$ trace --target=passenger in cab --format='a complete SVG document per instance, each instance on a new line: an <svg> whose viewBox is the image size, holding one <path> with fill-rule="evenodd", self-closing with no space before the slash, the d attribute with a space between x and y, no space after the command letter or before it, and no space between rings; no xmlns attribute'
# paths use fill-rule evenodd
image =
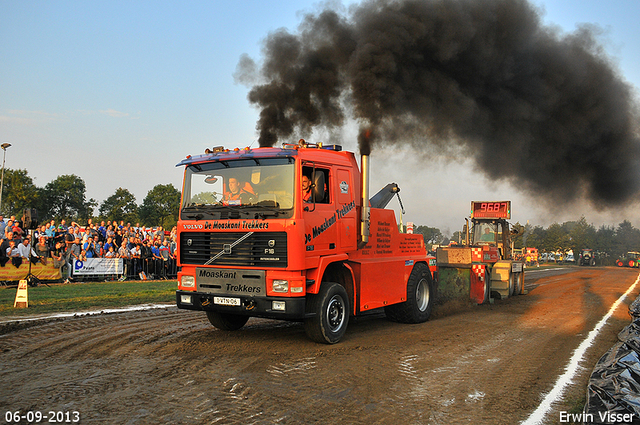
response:
<svg viewBox="0 0 640 425"><path fill-rule="evenodd" d="M302 177L302 196L303 202L311 202L311 181L308 176L304 175Z"/></svg>

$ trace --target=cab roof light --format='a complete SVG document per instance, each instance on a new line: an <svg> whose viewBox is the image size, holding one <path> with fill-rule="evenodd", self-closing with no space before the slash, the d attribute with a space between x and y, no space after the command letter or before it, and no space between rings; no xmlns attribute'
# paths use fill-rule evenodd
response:
<svg viewBox="0 0 640 425"><path fill-rule="evenodd" d="M321 147L322 149L329 150L338 151L342 151L342 146L340 145L325 145Z"/></svg>
<svg viewBox="0 0 640 425"><path fill-rule="evenodd" d="M216 146L210 149L208 148L205 149L205 153L208 154L212 154L220 152L222 152L225 150L223 146Z"/></svg>
<svg viewBox="0 0 640 425"><path fill-rule="evenodd" d="M295 149L297 150L303 148L312 148L339 151L343 150L341 145L325 145L321 142L315 143L310 143L300 138L297 144L289 143L283 143L283 148Z"/></svg>

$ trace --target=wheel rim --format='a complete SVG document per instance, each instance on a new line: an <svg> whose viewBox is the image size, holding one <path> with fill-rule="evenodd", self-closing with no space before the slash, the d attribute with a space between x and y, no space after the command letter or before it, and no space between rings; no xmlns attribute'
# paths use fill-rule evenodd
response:
<svg viewBox="0 0 640 425"><path fill-rule="evenodd" d="M428 282L423 277L418 283L416 287L416 302L417 306L420 311L425 311L428 307L430 295Z"/></svg>
<svg viewBox="0 0 640 425"><path fill-rule="evenodd" d="M338 295L334 295L329 302L328 307L326 311L327 317L327 322L331 331L334 332L338 331L343 325L345 320L345 305L343 299Z"/></svg>

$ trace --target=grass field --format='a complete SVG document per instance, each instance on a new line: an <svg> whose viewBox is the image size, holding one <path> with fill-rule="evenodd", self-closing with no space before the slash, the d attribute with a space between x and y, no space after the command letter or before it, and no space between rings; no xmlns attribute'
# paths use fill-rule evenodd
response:
<svg viewBox="0 0 640 425"><path fill-rule="evenodd" d="M177 287L177 281L131 281L127 282L99 282L43 285L28 288L28 308L13 308L17 288L13 287L0 289L0 317L11 316L25 316L37 314L63 312L71 312L101 308L114 308L147 303L175 303L175 291Z"/></svg>

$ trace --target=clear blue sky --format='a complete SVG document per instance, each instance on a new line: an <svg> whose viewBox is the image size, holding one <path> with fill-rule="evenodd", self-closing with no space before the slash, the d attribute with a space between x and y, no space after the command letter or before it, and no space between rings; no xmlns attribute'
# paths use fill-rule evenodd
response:
<svg viewBox="0 0 640 425"><path fill-rule="evenodd" d="M60 175L75 174L85 180L88 196L101 202L121 187L131 190L139 204L155 184L173 183L179 189L182 171L174 166L186 155L200 153L209 146L244 147L254 142L257 111L246 101L247 88L234 83L233 75L241 53L259 60L261 42L269 32L283 27L295 32L303 11L314 11L318 2L304 0L254 1L194 1L178 2L156 1L0 1L0 142L12 143L6 155L6 168L26 169L40 188ZM372 189L394 180L400 185L407 214L404 219L454 232L461 226L472 199L513 199L515 220L543 225L578 218L582 214L593 224L615 224L627 217L640 228L640 215L634 207L617 214L596 213L585 206L554 212L542 210L536 200L522 195L507 183L492 183L471 171L468 163L435 159L432 164L416 163L410 152L386 153L384 160L371 157L376 172ZM544 22L570 32L580 23L595 23L604 30L601 42L618 63L623 76L636 87L640 87L640 25L640 1L549 0L531 2L545 10ZM354 140L343 143L353 149Z"/></svg>

